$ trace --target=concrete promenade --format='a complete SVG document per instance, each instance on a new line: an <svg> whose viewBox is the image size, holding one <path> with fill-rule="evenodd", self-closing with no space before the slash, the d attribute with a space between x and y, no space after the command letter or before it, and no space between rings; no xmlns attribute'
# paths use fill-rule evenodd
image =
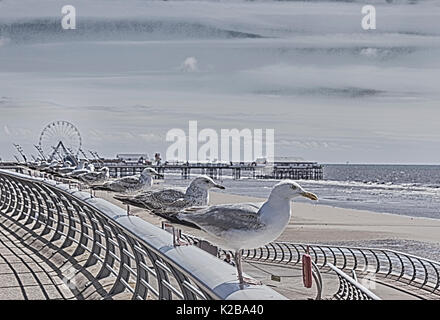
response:
<svg viewBox="0 0 440 320"><path fill-rule="evenodd" d="M63 247L60 241L51 242L43 237L37 237L39 230L31 230L25 225L0 212L0 300L9 299L16 300L33 299L123 299L128 297L123 293L113 296L109 296L108 289L114 281L114 277L108 277L103 280L96 280L92 275L97 273L89 267L84 269L83 265L87 258L87 253L72 257L74 248ZM244 262L244 272L291 299L312 299L316 297L317 290L315 285L310 289L304 288L302 281L302 272L299 266L272 265L256 262ZM387 285L377 284L373 291L377 295L384 299L413 299L414 297ZM335 274L322 272L323 284L322 298L331 299L338 289L339 282ZM160 219L147 214L142 209L132 208L132 214L137 215L151 223L160 226ZM114 200L110 194L100 192L96 195L123 207L122 203ZM274 281L272 275L279 279L281 281Z"/></svg>
<svg viewBox="0 0 440 320"><path fill-rule="evenodd" d="M63 280L58 268L40 252L43 248L43 244L15 224L4 217L0 215L0 300L6 300L41 299L72 299L73 295Z"/></svg>
<svg viewBox="0 0 440 320"><path fill-rule="evenodd" d="M0 214L0 300L22 300L73 299L102 299L105 295L99 295L97 291L88 296L83 295L75 296L69 288L73 285L69 281L75 262L64 257L65 252L50 248L47 244L33 236L31 232L15 224ZM303 287L301 269L297 267L276 266L252 262L243 264L246 273L262 282L290 299L313 299L316 295L316 286L309 289ZM322 295L324 299L329 299L338 290L338 282L334 274L322 273L324 286ZM413 297L379 284L374 292L383 298L392 299L409 299ZM281 281L270 280L272 275L279 276ZM114 299L123 299L125 295L120 295Z"/></svg>

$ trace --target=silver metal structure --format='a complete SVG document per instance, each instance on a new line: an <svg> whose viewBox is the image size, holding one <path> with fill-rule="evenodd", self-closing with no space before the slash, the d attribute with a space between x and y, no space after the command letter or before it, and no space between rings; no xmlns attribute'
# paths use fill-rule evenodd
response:
<svg viewBox="0 0 440 320"><path fill-rule="evenodd" d="M350 277L332 264L328 263L327 266L336 273L339 279L339 288L337 292L334 296L335 299L342 300L382 300L367 288L362 285L356 280Z"/></svg>
<svg viewBox="0 0 440 320"><path fill-rule="evenodd" d="M377 282L394 283L399 290L425 298L434 298L438 299L440 296L440 262L393 250L376 248L350 247L315 244L305 244L281 242L274 242L255 250L246 250L243 254L244 259L252 261L263 261L278 264L290 264L295 265L301 263L301 257L306 251L308 246L310 249L310 254L317 266L324 269L331 264L340 269L346 271L355 270L358 276L375 274Z"/></svg>
<svg viewBox="0 0 440 320"><path fill-rule="evenodd" d="M121 295L127 299L285 299L285 297L265 286L240 289L236 275L235 268L204 251L193 246L173 247L171 234L135 216L128 216L124 210L102 199L93 197L87 192L83 192L59 182L0 169L0 216L25 230L55 252L62 254L66 261L74 260L74 279L68 283L77 283L70 288L76 298L83 299L93 296L105 299L111 299Z"/></svg>

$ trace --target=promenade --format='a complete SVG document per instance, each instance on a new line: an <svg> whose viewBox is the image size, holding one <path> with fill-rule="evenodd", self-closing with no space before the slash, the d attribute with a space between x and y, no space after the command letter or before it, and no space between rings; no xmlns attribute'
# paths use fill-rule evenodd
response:
<svg viewBox="0 0 440 320"><path fill-rule="evenodd" d="M6 218L0 215L0 300L49 299L70 299L75 298L65 282L64 282L57 266L50 260L45 257L41 251L44 249L44 245L29 233Z"/></svg>
<svg viewBox="0 0 440 320"><path fill-rule="evenodd" d="M69 278L72 274L76 260L65 256L66 252L48 247L46 243L33 236L32 232L17 225L10 220L0 215L0 300L31 300L66 299L70 300L79 299L104 299L106 291L104 287L101 295L95 291L87 297L82 294L75 296L72 289L78 284L71 283ZM300 267L280 266L250 262L244 262L244 270L247 274L269 286L288 298L293 300L300 299L312 299L316 297L316 286L309 289L303 287L302 280L302 273ZM329 300L339 287L335 274L323 273L323 281L325 285L323 289L322 298ZM406 294L383 285L378 284L375 293L384 299L415 299ZM271 275L278 275L281 281L271 280ZM123 299L128 297L120 294L112 299Z"/></svg>
<svg viewBox="0 0 440 320"><path fill-rule="evenodd" d="M249 297L247 292L238 288L235 268L194 246L173 247L170 234L160 229L161 220L138 208L132 208L128 217L126 207L105 192L97 192L95 197L66 185L47 180L37 180L28 176L0 170L0 299L161 299L228 298ZM366 298L369 294L355 282L350 285L350 277L366 278L362 271L366 262L372 268L377 262L377 271L371 273L377 279L371 293L383 299L414 299L418 298L435 299L438 295L437 262L417 257L384 250L368 249L364 251L354 248L314 247L315 261L319 266L322 279L321 299L343 298L348 299ZM318 294L316 281L310 290L303 286L301 264L295 263L301 255L297 245L292 244L288 252L261 251L260 256L267 255L263 259L250 255L245 257L244 272L267 286L250 289L255 299L315 299ZM330 263L333 255L336 267L343 269L344 280L324 263ZM216 195L212 200L217 203L224 201ZM227 290L217 290L223 286L228 286ZM356 270L357 274L352 274L351 270Z"/></svg>

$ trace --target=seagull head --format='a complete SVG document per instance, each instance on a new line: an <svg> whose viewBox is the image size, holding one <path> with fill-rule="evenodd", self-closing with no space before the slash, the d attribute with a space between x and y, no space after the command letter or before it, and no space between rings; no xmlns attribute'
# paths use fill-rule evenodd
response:
<svg viewBox="0 0 440 320"><path fill-rule="evenodd" d="M141 175L141 176L146 177L153 177L157 175L161 176L161 174L160 174L154 169L150 167L145 168L142 172Z"/></svg>
<svg viewBox="0 0 440 320"><path fill-rule="evenodd" d="M318 197L314 194L305 190L296 182L291 180L287 180L279 183L274 186L272 190L271 195L275 195L280 197L289 199L289 200L299 196L305 197L311 200L318 200Z"/></svg>
<svg viewBox="0 0 440 320"><path fill-rule="evenodd" d="M204 175L203 175L196 178L192 181L190 186L196 186L203 189L208 190L212 188L226 189L225 188L225 187L215 182L211 177Z"/></svg>

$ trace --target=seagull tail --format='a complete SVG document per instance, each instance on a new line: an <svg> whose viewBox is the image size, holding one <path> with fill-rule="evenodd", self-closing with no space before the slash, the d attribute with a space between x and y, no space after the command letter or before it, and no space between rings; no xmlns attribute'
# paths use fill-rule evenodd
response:
<svg viewBox="0 0 440 320"><path fill-rule="evenodd" d="M178 217L178 213L174 212L168 212L164 211L166 212L153 212L154 215L161 217L174 224L177 224L182 225L196 229L201 230L201 228L193 223L183 220Z"/></svg>
<svg viewBox="0 0 440 320"><path fill-rule="evenodd" d="M138 206L138 203L131 198L133 196L120 194L115 194L113 198L125 204L136 206Z"/></svg>
<svg viewBox="0 0 440 320"><path fill-rule="evenodd" d="M108 186L103 185L95 185L90 187L94 190L112 191L107 187Z"/></svg>

